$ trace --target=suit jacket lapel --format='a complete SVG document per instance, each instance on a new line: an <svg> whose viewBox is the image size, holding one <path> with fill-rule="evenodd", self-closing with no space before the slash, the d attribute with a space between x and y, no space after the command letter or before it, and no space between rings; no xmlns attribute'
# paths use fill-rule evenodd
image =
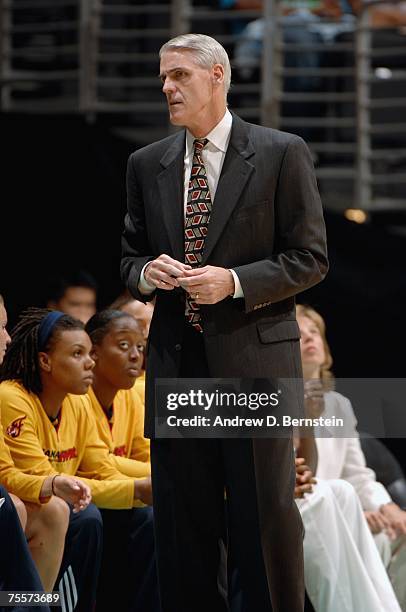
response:
<svg viewBox="0 0 406 612"><path fill-rule="evenodd" d="M234 114L230 140L213 204L208 233L205 242L202 265L205 265L239 199L242 192L254 168L253 164L248 159L256 152L249 137L249 125ZM167 230L172 250L172 256L179 261L184 261L184 198L183 185L185 138L185 130L178 133L160 161L163 169L157 178L162 205L162 214L163 222Z"/></svg>
<svg viewBox="0 0 406 612"><path fill-rule="evenodd" d="M249 138L249 125L234 114L230 140L214 199L207 236L205 241L202 265L205 265L212 251L220 237L230 216L234 209L254 167L248 160L255 152L252 143Z"/></svg>
<svg viewBox="0 0 406 612"><path fill-rule="evenodd" d="M172 249L172 257L180 261L184 261L184 207L183 202L184 198L183 187L184 160L185 146L185 131L182 131L175 135L172 145L167 150L160 161L163 168L162 172L157 176L158 185L162 204L162 218L167 231Z"/></svg>

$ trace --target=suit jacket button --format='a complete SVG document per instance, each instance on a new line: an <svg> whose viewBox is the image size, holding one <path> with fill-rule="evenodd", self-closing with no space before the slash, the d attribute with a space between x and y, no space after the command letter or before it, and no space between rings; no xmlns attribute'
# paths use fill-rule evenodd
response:
<svg viewBox="0 0 406 612"><path fill-rule="evenodd" d="M174 348L175 348L176 351L180 351L182 349L182 345L178 343L179 344L176 344Z"/></svg>

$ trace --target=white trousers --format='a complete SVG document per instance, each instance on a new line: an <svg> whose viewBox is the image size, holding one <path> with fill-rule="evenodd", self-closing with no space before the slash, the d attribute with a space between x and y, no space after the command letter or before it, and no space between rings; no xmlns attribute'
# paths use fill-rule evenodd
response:
<svg viewBox="0 0 406 612"><path fill-rule="evenodd" d="M318 479L313 492L297 502L305 528L304 551L305 582L308 595L316 612L402 612L400 608L388 576L363 513L357 494L351 484L342 480L329 480L325 481Z"/></svg>
<svg viewBox="0 0 406 612"><path fill-rule="evenodd" d="M402 610L402 612L406 612L406 536L400 536L393 541L383 532L373 536L377 547L391 580L392 585Z"/></svg>

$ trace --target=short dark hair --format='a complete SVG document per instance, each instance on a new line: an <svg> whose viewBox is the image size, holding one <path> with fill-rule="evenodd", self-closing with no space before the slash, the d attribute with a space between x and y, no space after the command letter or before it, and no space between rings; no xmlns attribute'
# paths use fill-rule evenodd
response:
<svg viewBox="0 0 406 612"><path fill-rule="evenodd" d="M99 345L107 333L109 332L112 322L118 319L127 318L135 322L136 322L133 316L123 311L115 309L105 309L93 315L85 325L85 330L88 334L93 344Z"/></svg>
<svg viewBox="0 0 406 612"><path fill-rule="evenodd" d="M126 289L114 300L108 308L111 310L121 310L123 306L124 306L129 303L134 301L135 299L128 290L129 289Z"/></svg>
<svg viewBox="0 0 406 612"><path fill-rule="evenodd" d="M50 281L49 285L48 300L58 302L65 294L67 290L72 287L82 287L92 289L97 295L98 288L98 284L94 277L90 273L83 269L58 277L53 277Z"/></svg>

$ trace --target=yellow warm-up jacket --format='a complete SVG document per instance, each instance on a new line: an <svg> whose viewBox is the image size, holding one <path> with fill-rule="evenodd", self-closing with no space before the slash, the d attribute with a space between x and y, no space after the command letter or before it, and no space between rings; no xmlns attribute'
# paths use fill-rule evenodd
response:
<svg viewBox="0 0 406 612"><path fill-rule="evenodd" d="M145 371L143 371L143 372L136 380L134 384L134 388L138 394L141 400L143 406L145 406Z"/></svg>
<svg viewBox="0 0 406 612"><path fill-rule="evenodd" d="M93 500L101 508L124 509L144 505L140 501L134 499L134 481L118 471L111 461L109 449L99 437L96 430L88 396L67 395L62 404L57 427L52 423L45 411L37 395L27 391L18 381L5 381L0 384L0 411L5 440L10 450L15 466L25 473L46 476L57 473L75 475L85 481L91 488Z"/></svg>
<svg viewBox="0 0 406 612"><path fill-rule="evenodd" d="M40 499L40 492L47 475L37 476L27 474L15 467L11 456L10 451L5 442L1 425L0 426L0 482L9 492L14 494L24 501L28 502L37 503L48 501L49 497Z"/></svg>
<svg viewBox="0 0 406 612"><path fill-rule="evenodd" d="M150 442L143 437L144 425L144 407L134 387L128 390L119 390L114 399L112 417L109 421L92 388L89 389L88 395L97 427L99 437L109 447L112 461L117 469L123 474L136 478L150 475Z"/></svg>

